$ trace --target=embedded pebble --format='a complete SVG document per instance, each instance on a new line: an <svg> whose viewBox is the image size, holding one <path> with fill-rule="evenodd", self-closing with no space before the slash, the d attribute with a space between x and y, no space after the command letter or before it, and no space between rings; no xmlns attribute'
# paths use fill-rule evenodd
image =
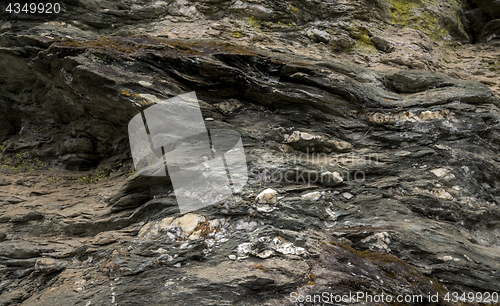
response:
<svg viewBox="0 0 500 306"><path fill-rule="evenodd" d="M330 220L335 221L337 218L336 214L330 207L326 207L326 211L329 216Z"/></svg>
<svg viewBox="0 0 500 306"><path fill-rule="evenodd" d="M336 186L344 182L341 174L339 172L335 171L334 172L326 171L321 174L321 183L322 185L331 186Z"/></svg>
<svg viewBox="0 0 500 306"><path fill-rule="evenodd" d="M320 199L322 195L321 194L320 192L316 191L317 192L313 192L302 195L301 198L308 200L310 200L315 201Z"/></svg>
<svg viewBox="0 0 500 306"><path fill-rule="evenodd" d="M190 213L187 214L172 221L172 222L169 227L173 227L175 226L180 227L183 231L185 233L188 235L192 234L195 229L198 225L199 222L204 222L205 218L202 216L196 214Z"/></svg>
<svg viewBox="0 0 500 306"><path fill-rule="evenodd" d="M435 148L442 150L450 150L452 149L448 146L443 145L439 144L434 146L437 147Z"/></svg>
<svg viewBox="0 0 500 306"><path fill-rule="evenodd" d="M272 207L269 205L266 204L262 205L258 205L257 207L257 211L260 212L271 212L277 209L276 207Z"/></svg>
<svg viewBox="0 0 500 306"><path fill-rule="evenodd" d="M453 196L443 189L439 189L432 192L435 196L436 196L442 199L449 200L453 200Z"/></svg>
<svg viewBox="0 0 500 306"><path fill-rule="evenodd" d="M36 270L46 274L48 274L63 270L67 267L67 262L62 260L58 260L51 258L40 258L36 260L34 268Z"/></svg>
<svg viewBox="0 0 500 306"><path fill-rule="evenodd" d="M433 174L440 178L442 178L446 180L450 180L456 177L450 172L450 170L443 168L432 169L431 171Z"/></svg>
<svg viewBox="0 0 500 306"><path fill-rule="evenodd" d="M263 190L256 198L256 200L258 203L265 204L273 204L277 202L277 192L274 190L270 188Z"/></svg>
<svg viewBox="0 0 500 306"><path fill-rule="evenodd" d="M266 259L274 255L274 252L271 250L265 250L257 254L256 255L256 256L262 259Z"/></svg>

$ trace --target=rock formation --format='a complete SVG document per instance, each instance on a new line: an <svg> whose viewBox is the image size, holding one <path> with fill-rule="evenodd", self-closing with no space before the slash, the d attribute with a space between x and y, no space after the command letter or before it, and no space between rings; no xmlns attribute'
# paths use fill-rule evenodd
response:
<svg viewBox="0 0 500 306"><path fill-rule="evenodd" d="M409 2L396 0L298 1L93 1L63 0L61 14L0 14L0 305L294 305L291 295L368 293L395 295L440 295L439 305L456 305L442 298L451 292L500 292L500 162L498 155L500 144L500 84L499 1L422 0ZM148 176L145 170L134 172L127 131L128 122L139 112L163 100L191 91L197 94L207 129L234 129L242 135L250 178L241 193L201 210L180 215L170 178Z"/></svg>

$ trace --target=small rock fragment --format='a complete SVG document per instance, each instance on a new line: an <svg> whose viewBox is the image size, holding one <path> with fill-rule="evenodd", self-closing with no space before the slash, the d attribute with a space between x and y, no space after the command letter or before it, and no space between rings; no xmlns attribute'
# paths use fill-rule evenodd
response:
<svg viewBox="0 0 500 306"><path fill-rule="evenodd" d="M326 171L321 174L320 184L327 186L336 186L343 183L343 179L341 174L339 172L333 171L335 172Z"/></svg>
<svg viewBox="0 0 500 306"><path fill-rule="evenodd" d="M264 212L266 213L271 212L277 209L276 207L272 207L269 205L265 204L263 205L259 205L256 207L258 212Z"/></svg>
<svg viewBox="0 0 500 306"><path fill-rule="evenodd" d="M274 255L274 252L271 250L265 250L257 254L256 255L256 256L262 259L266 259Z"/></svg>
<svg viewBox="0 0 500 306"><path fill-rule="evenodd" d="M336 214L330 207L326 207L326 211L329 216L329 219L333 221L335 221L337 218Z"/></svg>
<svg viewBox="0 0 500 306"><path fill-rule="evenodd" d="M386 252L390 252L391 250L389 247L390 242L390 237L388 233L386 232L381 232L365 238L361 240L361 242L368 243L369 243L373 240L375 240L375 242L374 243L370 245L370 249L380 251Z"/></svg>
<svg viewBox="0 0 500 306"><path fill-rule="evenodd" d="M438 144L434 146L437 147L435 148L442 150L450 150L452 149L448 146L443 145L439 144Z"/></svg>
<svg viewBox="0 0 500 306"><path fill-rule="evenodd" d="M321 198L321 193L316 191L316 192L307 193L307 194L301 196L301 198L308 200L310 200L315 201Z"/></svg>
<svg viewBox="0 0 500 306"><path fill-rule="evenodd" d="M252 249L252 243L243 243L239 245L238 244L237 251L238 256L244 256L250 253L251 253Z"/></svg>
<svg viewBox="0 0 500 306"><path fill-rule="evenodd" d="M256 198L256 200L258 203L265 204L270 203L268 204L273 204L277 202L277 192L274 190L270 188L268 188L261 192Z"/></svg>
<svg viewBox="0 0 500 306"><path fill-rule="evenodd" d="M373 36L375 37L371 37L371 39L375 47L379 50L385 52L392 52L394 49L390 42L383 38L378 36Z"/></svg>
<svg viewBox="0 0 500 306"><path fill-rule="evenodd" d="M325 31L324 31L317 29L313 29L308 32L307 31L307 36L311 39L316 42L320 42L327 43L329 42L331 38L329 34Z"/></svg>
<svg viewBox="0 0 500 306"><path fill-rule="evenodd" d="M278 236L273 239L273 248L275 251L280 253L284 255L302 255L306 253L306 251L304 248L295 246L290 242L283 238Z"/></svg>
<svg viewBox="0 0 500 306"><path fill-rule="evenodd" d="M181 228L186 235L189 235L193 233L199 222L204 222L205 218L202 216L196 214L190 213L176 219L171 223L169 227L177 226Z"/></svg>
<svg viewBox="0 0 500 306"><path fill-rule="evenodd" d="M51 258L41 258L36 260L35 266L35 270L39 271L46 274L49 274L60 271L65 269L67 265L67 261L58 260Z"/></svg>
<svg viewBox="0 0 500 306"><path fill-rule="evenodd" d="M430 171L435 175L440 178L442 178L446 180L450 180L456 177L450 172L450 170L443 168L438 168Z"/></svg>
<svg viewBox="0 0 500 306"><path fill-rule="evenodd" d="M321 151L328 152L334 151L339 152L347 152L352 149L352 144L345 141L339 139L335 139L327 135L324 136L311 134L306 132L295 131L291 134L284 134L284 142L289 145L293 148L305 152L317 152Z"/></svg>
<svg viewBox="0 0 500 306"><path fill-rule="evenodd" d="M354 197L353 196L353 195L347 192L344 192L343 194L342 192L342 196L348 200Z"/></svg>
<svg viewBox="0 0 500 306"><path fill-rule="evenodd" d="M158 237L161 233L163 231L167 229L170 225L174 219L173 217L168 217L158 221L149 222L142 227L138 234L139 237L149 239L154 239Z"/></svg>
<svg viewBox="0 0 500 306"><path fill-rule="evenodd" d="M438 197L442 199L449 200L453 200L453 198L448 192L443 189L440 189L433 191L433 194Z"/></svg>

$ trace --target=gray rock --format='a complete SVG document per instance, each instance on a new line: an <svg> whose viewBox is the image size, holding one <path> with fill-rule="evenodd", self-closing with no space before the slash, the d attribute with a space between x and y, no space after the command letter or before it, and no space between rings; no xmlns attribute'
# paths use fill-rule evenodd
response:
<svg viewBox="0 0 500 306"><path fill-rule="evenodd" d="M472 37L468 38L462 23L460 3L449 0L415 2L408 11L385 0L378 3L262 1L102 1L98 2L62 1L64 15L0 14L0 142L1 148L0 233L0 300L2 305L189 305L290 305L290 292L301 294L364 292L372 294L444 294L448 291L500 291L499 254L500 217L498 187L500 168L498 154L500 138L498 97L484 84L495 84L495 56L482 61L472 53L463 61L477 62L475 76L451 73L455 64L440 61L473 46L458 45L476 39L487 22L481 56L494 46L496 27L493 4L476 2L478 8L466 12ZM146 168L133 175L127 127L129 120L150 105L188 91L196 91L207 128L237 130L242 136L250 179L242 191L193 213L180 215L169 176L158 176L158 167ZM279 201L256 201L257 194L266 189L276 190ZM95 180L88 179L96 166L106 171Z"/></svg>
<svg viewBox="0 0 500 306"><path fill-rule="evenodd" d="M431 89L453 86L455 82L449 77L426 71L402 70L386 76L385 81L386 86L394 90L399 93L412 93L425 91Z"/></svg>
<svg viewBox="0 0 500 306"><path fill-rule="evenodd" d="M381 51L386 52L392 52L394 49L390 42L383 38L378 36L375 36L370 38L376 48Z"/></svg>

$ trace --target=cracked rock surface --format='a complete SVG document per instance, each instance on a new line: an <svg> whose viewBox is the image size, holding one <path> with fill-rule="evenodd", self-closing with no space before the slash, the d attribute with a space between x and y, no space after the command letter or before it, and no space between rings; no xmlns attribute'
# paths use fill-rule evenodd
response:
<svg viewBox="0 0 500 306"><path fill-rule="evenodd" d="M477 45L460 45L482 37L453 16L462 14L471 20L485 4L475 1L463 6L441 0L421 11L418 7L400 8L400 1L377 1L377 5L348 0L346 6L331 2L215 1L61 1L69 14L51 17L2 15L0 45L0 305L293 305L289 294L341 294L359 291L375 294L420 294L425 296L450 292L500 292L500 150L498 52L494 37ZM214 205L181 215L170 178L150 176L149 168L134 172L128 139L127 123L140 111L169 98L195 90L207 129L230 129L241 133L250 178L242 191ZM410 20L397 9L422 12L424 17L439 14L441 22L438 30L421 23L418 15ZM389 23L385 28L372 26L381 20ZM387 15L391 6L400 15Z"/></svg>

